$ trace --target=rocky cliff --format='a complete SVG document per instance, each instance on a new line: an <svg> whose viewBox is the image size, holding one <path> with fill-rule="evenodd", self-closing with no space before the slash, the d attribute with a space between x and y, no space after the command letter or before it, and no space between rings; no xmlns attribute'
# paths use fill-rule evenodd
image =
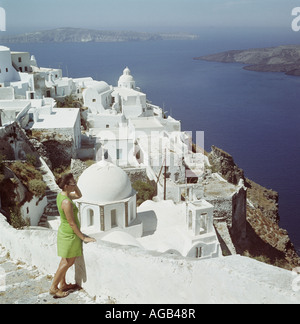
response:
<svg viewBox="0 0 300 324"><path fill-rule="evenodd" d="M232 156L217 147L213 146L209 158L210 163L214 172L218 172L221 176L229 182L236 185L240 179L244 180L247 191L246 231L246 237L242 240L235 234L231 233L231 237L237 253L253 257L261 261L291 270L300 265L300 260L286 230L280 228L279 223L280 219L278 209L279 197L277 192L265 188L244 177L244 171L236 165Z"/></svg>
<svg viewBox="0 0 300 324"><path fill-rule="evenodd" d="M214 146L212 146L212 150L209 156L209 160L211 164L213 169L220 173L222 177L230 183L237 185L241 179L245 181L246 183L246 181L243 170L237 167L232 156L226 152L221 149Z"/></svg>
<svg viewBox="0 0 300 324"><path fill-rule="evenodd" d="M268 72L283 72L289 75L300 76L300 45L291 45L287 46L284 46L265 48L242 50L233 50L211 55L198 57L193 59L200 60L228 63L240 63L248 65L244 67L244 69L253 71Z"/></svg>

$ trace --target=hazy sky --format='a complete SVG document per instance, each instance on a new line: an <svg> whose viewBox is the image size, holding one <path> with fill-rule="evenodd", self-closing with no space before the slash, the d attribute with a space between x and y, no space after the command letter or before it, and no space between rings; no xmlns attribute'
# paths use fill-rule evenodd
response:
<svg viewBox="0 0 300 324"><path fill-rule="evenodd" d="M62 27L74 27L104 29L115 29L149 31L172 31L176 30L191 31L204 27L216 27L220 28L233 27L276 27L289 28L292 20L291 12L294 7L300 6L300 0L50 0L0 0L0 6L6 10L7 20L7 32L22 31L29 31Z"/></svg>

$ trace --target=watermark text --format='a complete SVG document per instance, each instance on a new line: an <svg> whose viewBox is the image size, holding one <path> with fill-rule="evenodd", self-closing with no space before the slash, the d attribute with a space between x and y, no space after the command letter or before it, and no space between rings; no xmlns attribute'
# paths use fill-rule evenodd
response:
<svg viewBox="0 0 300 324"><path fill-rule="evenodd" d="M292 24L291 26L293 31L298 32L300 31L300 7L295 7L292 11L292 16L296 16L297 17L293 19Z"/></svg>

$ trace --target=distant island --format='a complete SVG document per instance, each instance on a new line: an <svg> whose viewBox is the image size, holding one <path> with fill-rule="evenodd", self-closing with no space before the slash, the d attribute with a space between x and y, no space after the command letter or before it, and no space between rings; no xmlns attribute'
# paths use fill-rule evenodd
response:
<svg viewBox="0 0 300 324"><path fill-rule="evenodd" d="M237 63L248 64L243 68L250 71L271 72L285 72L287 75L300 76L300 45L289 45L287 46L283 46L257 49L239 50L234 50L206 56L196 57L193 59L197 60L201 60L218 62L229 63Z"/></svg>
<svg viewBox="0 0 300 324"><path fill-rule="evenodd" d="M110 31L96 30L77 28L57 28L59 29L48 30L22 34L20 35L8 36L0 37L0 41L3 43L63 43L67 42L72 43L99 42L117 42L140 41L163 40L193 40L199 37L196 35L181 33L171 34L173 33L149 33L126 31Z"/></svg>

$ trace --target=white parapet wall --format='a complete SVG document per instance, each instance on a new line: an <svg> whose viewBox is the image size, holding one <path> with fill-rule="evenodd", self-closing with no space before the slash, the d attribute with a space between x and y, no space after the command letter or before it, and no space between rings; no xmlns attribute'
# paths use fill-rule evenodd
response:
<svg viewBox="0 0 300 324"><path fill-rule="evenodd" d="M195 260L149 252L138 248L113 245L106 242L99 241L84 246L84 257L79 258L69 275L69 280L76 280L91 296L104 297L112 297L117 303L148 304L188 304L213 303L300 303L300 292L294 292L292 288L296 277L291 272L264 264L248 258L238 256L224 257L208 260ZM6 221L5 217L0 214L0 244L8 250L12 258L37 266L40 271L50 275L54 274L60 261L56 253L56 232L48 229L31 228L24 230L13 229Z"/></svg>

